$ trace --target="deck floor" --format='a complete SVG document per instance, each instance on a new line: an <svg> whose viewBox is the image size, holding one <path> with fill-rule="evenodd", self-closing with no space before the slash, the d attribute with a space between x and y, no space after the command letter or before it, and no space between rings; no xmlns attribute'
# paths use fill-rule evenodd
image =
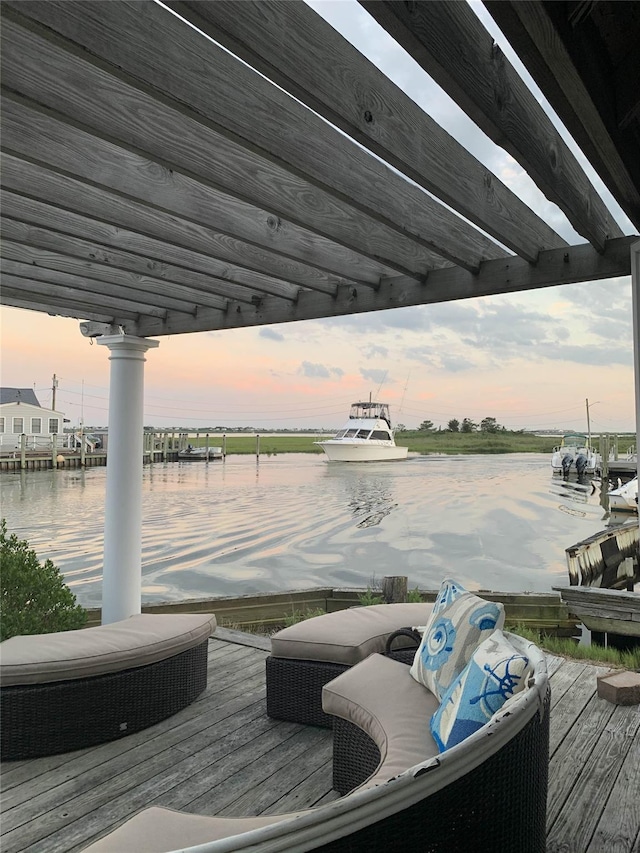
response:
<svg viewBox="0 0 640 853"><path fill-rule="evenodd" d="M195 703L159 725L115 742L67 754L17 762L5 762L0 769L2 793L1 848L4 853L63 853L80 850L142 808L153 804L201 814L244 815L284 812L315 805L338 796L331 788L331 731L268 719L265 713L264 665L269 641L220 629L209 645L209 681L207 689ZM549 657L552 689L551 744L547 850L556 853L638 853L640 846L640 707L614 706L596 696L596 676L602 668Z"/></svg>

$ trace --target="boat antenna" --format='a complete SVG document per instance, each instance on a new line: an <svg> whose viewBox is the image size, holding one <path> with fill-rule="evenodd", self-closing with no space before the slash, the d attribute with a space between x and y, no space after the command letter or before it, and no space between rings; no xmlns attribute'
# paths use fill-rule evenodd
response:
<svg viewBox="0 0 640 853"><path fill-rule="evenodd" d="M376 393L376 397L379 398L380 391L386 379L388 372L389 371L385 371L385 373L378 388Z"/></svg>
<svg viewBox="0 0 640 853"><path fill-rule="evenodd" d="M399 415L402 410L402 409L407 389L411 371L409 371L406 382L404 387L403 394L398 411Z"/></svg>

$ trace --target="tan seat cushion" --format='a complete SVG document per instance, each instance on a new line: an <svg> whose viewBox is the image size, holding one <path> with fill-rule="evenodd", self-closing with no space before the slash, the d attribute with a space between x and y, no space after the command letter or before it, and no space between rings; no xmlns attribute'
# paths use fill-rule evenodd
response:
<svg viewBox="0 0 640 853"><path fill-rule="evenodd" d="M0 643L0 686L46 683L84 678L144 666L166 659L201 644L216 630L216 620L214 614L139 614L119 622L80 630L47 634L17 636Z"/></svg>
<svg viewBox="0 0 640 853"><path fill-rule="evenodd" d="M380 750L381 762L375 773L362 786L367 787L390 779L418 763L438 755L439 751L430 731L429 720L439 706L438 700L429 690L410 676L410 666L375 653L326 684L322 693L322 707L325 712L353 723L371 737Z"/></svg>
<svg viewBox="0 0 640 853"><path fill-rule="evenodd" d="M108 835L83 850L83 853L167 853L188 847L215 841L280 822L293 815L282 815L242 818L226 818L195 815L158 807L152 807L144 810L132 818Z"/></svg>
<svg viewBox="0 0 640 853"><path fill-rule="evenodd" d="M340 663L352 666L371 654L384 652L388 635L400 627L426 625L433 605L425 603L401 603L356 607L312 618L282 630L271 637L272 653L273 657Z"/></svg>

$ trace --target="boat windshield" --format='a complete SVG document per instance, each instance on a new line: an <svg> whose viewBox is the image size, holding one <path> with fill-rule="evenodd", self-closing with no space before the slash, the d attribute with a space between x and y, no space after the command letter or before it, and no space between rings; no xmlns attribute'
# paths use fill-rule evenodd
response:
<svg viewBox="0 0 640 853"><path fill-rule="evenodd" d="M566 434L563 438L563 445L568 446L586 446L587 442L587 437L583 434L572 433Z"/></svg>
<svg viewBox="0 0 640 853"><path fill-rule="evenodd" d="M382 430L375 430L370 434L370 439L375 440L383 440L390 441L391 437L390 433Z"/></svg>

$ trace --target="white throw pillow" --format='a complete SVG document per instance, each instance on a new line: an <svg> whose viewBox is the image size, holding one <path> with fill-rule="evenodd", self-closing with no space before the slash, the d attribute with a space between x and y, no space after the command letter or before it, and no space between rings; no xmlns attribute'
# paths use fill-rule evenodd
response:
<svg viewBox="0 0 640 853"><path fill-rule="evenodd" d="M410 671L412 676L430 690L440 701L451 683L467 664L478 645L496 630L503 627L505 615L503 605L485 600L466 590L462 585L451 579L444 579Z"/></svg>
<svg viewBox="0 0 640 853"><path fill-rule="evenodd" d="M478 646L466 667L450 685L443 697L439 708L431 718L431 732L441 752L457 744L483 726L514 696L527 687L533 669L528 658L516 650L500 630L495 630L492 635Z"/></svg>

